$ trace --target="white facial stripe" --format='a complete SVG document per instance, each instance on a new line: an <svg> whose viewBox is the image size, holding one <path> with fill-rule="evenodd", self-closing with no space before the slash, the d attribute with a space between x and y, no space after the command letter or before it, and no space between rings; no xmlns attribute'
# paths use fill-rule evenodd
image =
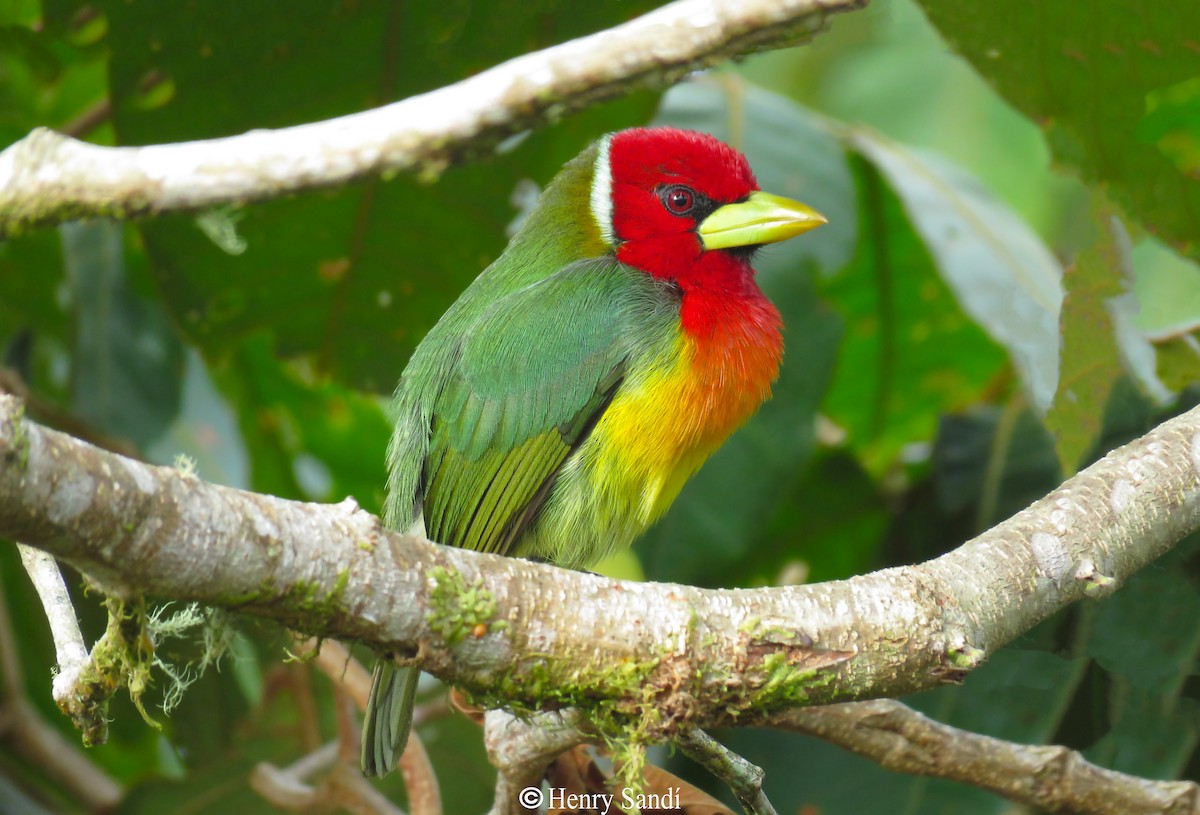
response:
<svg viewBox="0 0 1200 815"><path fill-rule="evenodd" d="M610 160L610 147L612 136L607 134L600 140L598 153L595 162L590 198L591 210L601 235L605 242L612 246L615 242L612 221L612 180Z"/></svg>

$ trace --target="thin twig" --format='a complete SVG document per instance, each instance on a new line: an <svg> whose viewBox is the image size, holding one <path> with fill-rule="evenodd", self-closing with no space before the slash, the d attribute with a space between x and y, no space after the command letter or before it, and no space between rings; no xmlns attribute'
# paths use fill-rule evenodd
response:
<svg viewBox="0 0 1200 815"><path fill-rule="evenodd" d="M292 812L304 811L313 807L320 798L318 790L306 782L308 778L333 766L337 762L339 744L335 740L306 755L286 768L281 769L267 762L258 763L249 780L250 786L260 795L273 805Z"/></svg>
<svg viewBox="0 0 1200 815"><path fill-rule="evenodd" d="M414 721L405 750L398 765L408 792L411 815L443 815L440 789L432 763L417 732L417 726L426 716L420 716L423 708L418 708L414 715ZM349 652L344 645L335 641L310 639L298 646L301 653L310 653L316 649L315 665L352 699L360 711L365 710L371 682L370 674ZM356 734L353 743L356 747L359 742Z"/></svg>
<svg viewBox="0 0 1200 815"><path fill-rule="evenodd" d="M1022 745L965 731L937 722L894 700L876 700L786 711L772 718L772 725L815 735L898 772L957 780L987 790L1018 803L1049 813L1089 813L1093 815L1200 815L1200 786L1191 781L1166 781L1146 779L1098 767L1063 746Z"/></svg>
<svg viewBox="0 0 1200 815"><path fill-rule="evenodd" d="M82 707L77 704L75 691L81 671L87 661L89 653L80 630L75 610L56 560L46 552L18 543L18 548L24 568L29 576L41 601L54 641L58 669L52 684L53 697L60 708L75 720L94 718L95 707L88 705ZM89 726L100 732L104 729L103 723L92 721Z"/></svg>
<svg viewBox="0 0 1200 815"><path fill-rule="evenodd" d="M694 728L681 736L675 742L682 752L728 786L746 811L747 815L777 815L776 810L767 798L763 790L764 773L762 769L725 747L699 728Z"/></svg>
<svg viewBox="0 0 1200 815"><path fill-rule="evenodd" d="M522 804L521 791L540 785L548 765L558 756L589 739L577 728L581 718L576 711L547 712L519 718L500 710L489 710L484 715L485 744L490 763L498 769L493 806L488 815L515 815L532 811Z"/></svg>
<svg viewBox="0 0 1200 815"><path fill-rule="evenodd" d="M89 810L106 811L116 806L124 794L119 784L90 761L75 744L70 743L58 731L44 720L26 697L19 649L9 615L7 598L0 583L0 673L4 678L4 696L0 708L0 741L8 742L13 753L22 756L30 766L38 767L78 799Z"/></svg>

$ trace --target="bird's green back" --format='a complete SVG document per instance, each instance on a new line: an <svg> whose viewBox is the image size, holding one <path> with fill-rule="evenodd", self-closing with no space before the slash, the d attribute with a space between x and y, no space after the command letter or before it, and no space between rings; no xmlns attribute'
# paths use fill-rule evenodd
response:
<svg viewBox="0 0 1200 815"><path fill-rule="evenodd" d="M670 341L677 324L677 294L668 286L616 261L601 240L587 202L594 149L570 163L548 188L505 253L475 281L419 346L399 385L394 402L396 428L389 451L389 494L384 517L389 526L405 531L420 522L422 532L438 542L486 551L510 552L549 494L557 473L590 430L620 385L629 359Z"/></svg>

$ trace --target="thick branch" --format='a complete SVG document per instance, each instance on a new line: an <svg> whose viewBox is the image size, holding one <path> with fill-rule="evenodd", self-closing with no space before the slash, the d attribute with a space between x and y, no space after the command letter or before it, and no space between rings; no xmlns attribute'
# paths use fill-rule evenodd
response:
<svg viewBox="0 0 1200 815"><path fill-rule="evenodd" d="M1023 512L956 550L926 563L826 584L745 591L713 591L673 585L630 583L446 547L392 533L350 501L336 506L305 504L210 485L172 469L152 467L103 451L24 419L16 399L0 396L0 534L49 550L120 594L149 593L271 616L297 629L420 654L424 669L476 693L520 706L593 708L603 698L605 714L644 722L646 737L669 736L686 727L750 723L799 704L903 694L959 679L991 652L1068 603L1108 591L1200 525L1200 409L1189 411L1105 458Z"/></svg>
<svg viewBox="0 0 1200 815"><path fill-rule="evenodd" d="M99 148L41 128L0 154L0 239L29 229L88 215L126 217L260 200L308 189L337 185L382 173L414 172L434 174L468 151L485 151L510 134L642 87L666 87L688 73L749 53L798 43L822 27L828 14L859 8L868 0L680 0L621 26L514 59L454 85L370 111L275 131L261 130L222 139L145 147Z"/></svg>

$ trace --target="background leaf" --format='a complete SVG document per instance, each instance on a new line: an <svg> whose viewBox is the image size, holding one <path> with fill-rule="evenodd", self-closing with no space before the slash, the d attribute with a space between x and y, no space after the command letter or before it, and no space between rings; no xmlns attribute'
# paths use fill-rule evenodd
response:
<svg viewBox="0 0 1200 815"><path fill-rule="evenodd" d="M1112 196L1147 227L1194 258L1199 257L1195 236L1200 234L1200 186L1182 172L1188 165L1170 150L1162 149L1166 100L1181 90L1180 84L1194 79L1197 71L1196 31L1200 29L1200 6L1189 0L1167 0L1156 4L1151 15L1135 0L1109 0L1095 5L1056 0L1039 6L1036 13L1014 13L1017 4L995 2L983 9L942 0L921 0L921 6L948 41L1014 106L1045 127L1056 161L1079 172L1086 181L1110 184ZM1194 86L1182 86L1183 95L1194 100Z"/></svg>
<svg viewBox="0 0 1200 815"><path fill-rule="evenodd" d="M968 174L937 157L913 151L870 131L855 131L850 142L886 176L905 206L906 212L932 254L937 267L967 313L995 339L1008 349L1030 392L1033 402L1041 412L1049 406L1058 381L1058 316L1062 298L1061 269L1051 253L1031 229Z"/></svg>
<svg viewBox="0 0 1200 815"><path fill-rule="evenodd" d="M1116 299L1125 293L1124 270L1129 268L1128 239L1112 208L1099 199L1094 210L1097 233L1093 244L1083 250L1065 270L1063 282L1066 291L1061 318L1062 348L1062 372L1053 404L1047 414L1046 425L1056 438L1056 449L1064 473L1073 473L1083 455L1092 445L1104 419L1102 411L1114 383L1123 373L1112 311Z"/></svg>
<svg viewBox="0 0 1200 815"><path fill-rule="evenodd" d="M349 384L381 392L391 389L410 351L462 289L503 249L505 226L514 213L508 201L519 178L532 177L543 183L590 139L651 115L654 97L637 95L575 117L555 132L534 134L499 161L451 169L434 186L409 178L373 180L339 190L315 192L254 207L236 215L237 233L247 249L234 257L210 240L191 216L172 216L141 225L166 303L189 336L208 353L224 352L239 338L266 331L282 355L313 355L321 371ZM119 142L133 144L212 137L263 127L279 127L356 111L446 84L520 53L605 27L649 6L645 3L588 7L510 2L418 8L374 0L350 4L328 0L308 0L269 10L227 0L183 8L167 16L151 1L104 3L107 22L114 119Z"/></svg>
<svg viewBox="0 0 1200 815"><path fill-rule="evenodd" d="M939 414L960 410L979 400L1005 369L1005 355L966 313L937 271L930 253L897 195L873 166L860 160L857 164L861 204L860 218L862 237L851 265L821 285L821 291L845 319L846 333L840 349L836 374L823 406L832 420L847 433L845 441L869 470L878 477L894 465L906 446L928 444L934 437Z"/></svg>

